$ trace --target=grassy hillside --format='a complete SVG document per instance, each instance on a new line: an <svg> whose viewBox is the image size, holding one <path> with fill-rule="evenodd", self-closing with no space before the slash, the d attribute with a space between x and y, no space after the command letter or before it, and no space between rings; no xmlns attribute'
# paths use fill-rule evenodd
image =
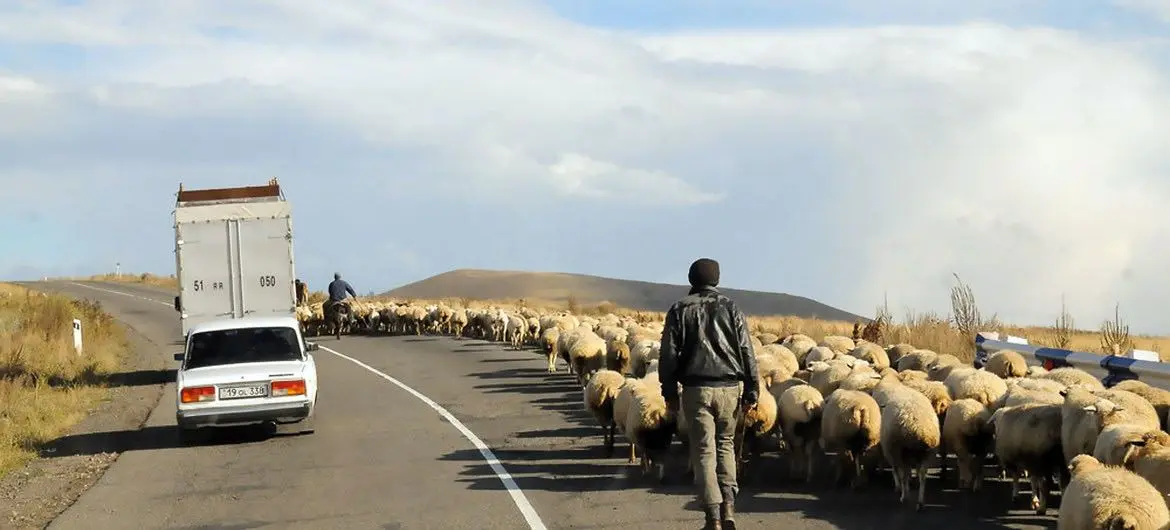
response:
<svg viewBox="0 0 1170 530"><path fill-rule="evenodd" d="M460 269L444 273L396 288L383 294L391 297L428 299L449 298L492 299L496 300L520 298L567 304L572 297L576 303L587 305L609 302L617 306L636 310L663 311L689 290L687 286L618 279L579 274ZM735 299L745 313L755 315L786 315L827 320L852 321L869 319L806 298L787 294L731 289L720 289Z"/></svg>

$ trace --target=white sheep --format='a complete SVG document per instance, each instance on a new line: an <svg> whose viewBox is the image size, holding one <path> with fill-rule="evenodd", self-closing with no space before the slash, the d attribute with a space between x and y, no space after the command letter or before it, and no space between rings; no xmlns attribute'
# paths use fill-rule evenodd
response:
<svg viewBox="0 0 1170 530"><path fill-rule="evenodd" d="M834 351L827 347L821 346L815 346L807 351L803 358L800 359L802 368L808 368L809 365L819 362L827 362L832 360L839 356Z"/></svg>
<svg viewBox="0 0 1170 530"><path fill-rule="evenodd" d="M657 372L646 375L642 385L632 386L632 399L625 419L623 432L632 446L636 446L641 456L641 468L643 473L648 473L652 465L656 470L658 480L664 479L664 457L676 431L676 419L672 411L667 408L658 377Z"/></svg>
<svg viewBox="0 0 1170 530"><path fill-rule="evenodd" d="M604 443L607 457L612 456L614 451L616 422L614 415L614 402L626 380L622 374L615 371L603 369L595 372L584 389L584 404L586 408L594 417L603 429L604 437Z"/></svg>
<svg viewBox="0 0 1170 530"><path fill-rule="evenodd" d="M900 359L907 354L915 350L915 347L906 343L901 343L897 344L891 345L885 349L891 367L895 367Z"/></svg>
<svg viewBox="0 0 1170 530"><path fill-rule="evenodd" d="M1133 471L1147 480L1163 495L1163 499L1170 503L1170 475L1170 435L1162 431L1151 431L1144 434L1140 441L1131 442L1129 450L1123 460L1123 466Z"/></svg>
<svg viewBox="0 0 1170 530"><path fill-rule="evenodd" d="M779 343L794 353L802 367L806 365L805 357L809 354L811 350L817 346L817 342L809 336L801 334L793 334L786 337Z"/></svg>
<svg viewBox="0 0 1170 530"><path fill-rule="evenodd" d="M1101 381L1091 374L1083 370L1073 367L1060 367L1036 376L1036 378L1056 381L1068 387L1075 386L1083 386L1090 390L1103 390L1104 386Z"/></svg>
<svg viewBox="0 0 1170 530"><path fill-rule="evenodd" d="M1107 465L1121 466L1125 465L1127 455L1132 451L1134 446L1142 443L1144 435L1153 431L1145 426L1131 423L1117 423L1102 428L1096 440L1092 454L1094 458Z"/></svg>
<svg viewBox="0 0 1170 530"><path fill-rule="evenodd" d="M780 424L784 439L788 445L791 455L790 475L795 478L800 471L804 470L806 483L812 481L813 475L814 452L821 435L821 421L825 400L821 393L811 386L800 382L788 386L780 392L777 398ZM776 384L773 388L781 386Z"/></svg>
<svg viewBox="0 0 1170 530"><path fill-rule="evenodd" d="M951 371L950 375L943 381L952 399L973 399L986 406L990 406L1000 400L1007 392L1007 383L999 376L987 370L979 370L972 368L958 368Z"/></svg>
<svg viewBox="0 0 1170 530"><path fill-rule="evenodd" d="M966 398L953 401L947 410L942 425L942 435L945 446L956 455L959 472L958 484L960 489L968 488L972 491L978 491L982 485L983 475L983 463L992 446L993 434L990 425L991 410L982 403L974 399Z"/></svg>
<svg viewBox="0 0 1170 530"><path fill-rule="evenodd" d="M1049 490L1048 483L1053 474L1066 468L1062 452L1062 405L1030 403L1022 405L1002 408L994 412L989 420L995 436L995 454L1001 466L1010 475L1012 482L1011 494L1013 499L1019 494L1019 481L1022 473L1027 473L1031 486L1031 508L1040 516L1047 512Z"/></svg>
<svg viewBox="0 0 1170 530"><path fill-rule="evenodd" d="M758 462L762 443L769 435L779 434L777 430L778 405L775 396L767 391L767 387L761 381L758 382L760 390L756 406L748 410L741 416L743 436L736 451L739 456L739 461L743 461L743 452L746 448L751 454L753 462Z"/></svg>
<svg viewBox="0 0 1170 530"><path fill-rule="evenodd" d="M823 451L834 451L838 452L837 483L843 478L848 468L851 486L856 488L864 478L862 471L862 459L879 444L881 427L881 411L873 396L859 391L837 390L828 396L823 405L820 444Z"/></svg>
<svg viewBox="0 0 1170 530"><path fill-rule="evenodd" d="M580 385L584 386L589 376L595 371L605 367L607 347L605 340L592 332L584 331L577 340L573 342L568 352L570 363L577 375Z"/></svg>
<svg viewBox="0 0 1170 530"><path fill-rule="evenodd" d="M1128 391L1138 395L1144 398L1155 408L1161 421L1161 429L1165 431L1168 430L1168 422L1170 422L1170 391L1155 387L1136 379L1122 381L1110 388L1113 390L1119 390Z"/></svg>
<svg viewBox="0 0 1170 530"><path fill-rule="evenodd" d="M849 337L838 335L826 335L818 344L818 346L826 347L833 351L836 355L843 355L857 347L855 341Z"/></svg>
<svg viewBox="0 0 1170 530"><path fill-rule="evenodd" d="M846 354L865 361L866 361L876 370L880 370L892 366L887 351L875 344L870 342L861 342L853 349Z"/></svg>
<svg viewBox="0 0 1170 530"><path fill-rule="evenodd" d="M1089 455L1078 455L1068 465L1072 479L1064 492L1057 522L1058 530L1163 530L1170 527L1170 513L1161 493L1144 478L1124 468L1104 465Z"/></svg>
<svg viewBox="0 0 1170 530"><path fill-rule="evenodd" d="M1026 376L1028 367L1025 359L1020 353L1010 350L1000 350L991 354L987 359L985 363L984 369L1002 378L1017 377L1022 377Z"/></svg>
<svg viewBox="0 0 1170 530"><path fill-rule="evenodd" d="M900 357L895 366L896 370L900 372L908 370L913 370L927 372L929 365L940 355L932 350L918 349L909 352Z"/></svg>
<svg viewBox="0 0 1170 530"><path fill-rule="evenodd" d="M938 449L941 442L941 428L938 417L929 398L922 393L906 388L892 393L881 409L880 447L887 461L894 469L895 485L900 489L900 501L904 503L909 498L911 474L915 474L918 481L918 492L914 505L916 510L920 510L925 501L926 479L927 466L931 457Z"/></svg>
<svg viewBox="0 0 1170 530"><path fill-rule="evenodd" d="M557 327L551 327L546 329L541 333L539 341L541 348L547 356L548 365L547 370L550 373L556 373L556 362L558 355L558 351L559 337L562 331Z"/></svg>

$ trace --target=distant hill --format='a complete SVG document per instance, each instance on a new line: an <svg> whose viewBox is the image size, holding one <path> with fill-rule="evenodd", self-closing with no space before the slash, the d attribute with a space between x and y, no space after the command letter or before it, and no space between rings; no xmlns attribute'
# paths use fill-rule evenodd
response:
<svg viewBox="0 0 1170 530"><path fill-rule="evenodd" d="M676 300L687 292L688 286L609 278L582 274L464 269L457 269L405 285L381 294L389 297L435 299L439 298L510 299L522 298L564 304L572 294L582 306L607 302L629 309L653 311L664 311ZM745 313L752 315L782 315L829 320L853 321L870 319L803 297L788 294L730 289L720 289L735 299Z"/></svg>

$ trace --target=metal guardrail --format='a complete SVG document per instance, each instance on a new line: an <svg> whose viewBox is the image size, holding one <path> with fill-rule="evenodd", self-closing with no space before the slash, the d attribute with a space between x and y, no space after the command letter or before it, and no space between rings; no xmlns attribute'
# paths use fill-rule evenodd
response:
<svg viewBox="0 0 1170 530"><path fill-rule="evenodd" d="M1108 387L1128 379L1137 379L1157 388L1170 390L1170 363L1155 362L1113 355L1107 356L1092 353L1037 346L997 340L990 338L985 333L976 334L975 343L976 353L974 363L975 367L981 367L992 353L1002 350L1011 350L1020 353L1030 365L1043 367L1049 370L1061 367L1069 366L1081 369L1099 378Z"/></svg>

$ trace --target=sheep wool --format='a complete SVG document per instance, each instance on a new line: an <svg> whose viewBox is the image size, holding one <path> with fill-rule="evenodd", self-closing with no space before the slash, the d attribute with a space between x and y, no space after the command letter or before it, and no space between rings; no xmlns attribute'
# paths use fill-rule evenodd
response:
<svg viewBox="0 0 1170 530"><path fill-rule="evenodd" d="M1143 436L1151 430L1141 425L1126 423L1118 423L1104 427L1096 439L1092 455L1096 459L1105 465L1124 466L1127 457L1135 445L1143 442Z"/></svg>
<svg viewBox="0 0 1170 530"><path fill-rule="evenodd" d="M879 443L881 426L881 412L877 403L871 395L858 391L838 390L827 397L823 405L820 444L824 451L838 451L839 464L837 477L842 477L848 468L851 484L856 488L864 478L862 472L862 458Z"/></svg>
<svg viewBox="0 0 1170 530"><path fill-rule="evenodd" d="M920 510L925 501L927 466L931 457L937 450L941 442L941 429L938 416L935 412L930 399L921 393L908 389L893 392L881 411L880 447L887 461L894 469L895 484L900 488L900 501L904 503L909 498L911 474L915 474L918 480L918 490L914 505L916 510Z"/></svg>
<svg viewBox="0 0 1170 530"><path fill-rule="evenodd" d="M985 406L989 406L1000 400L1007 391L1007 384L1002 378L987 370L978 370L971 368L958 368L951 371L945 381L945 385L950 395L955 399L974 399Z"/></svg>
<svg viewBox="0 0 1170 530"><path fill-rule="evenodd" d="M614 450L616 422L614 416L614 401L626 380L620 372L604 369L595 372L584 389L584 404L586 408L594 417L603 429L604 434L603 438L607 456L612 456Z"/></svg>
<svg viewBox="0 0 1170 530"><path fill-rule="evenodd" d="M970 488L971 491L978 491L982 485L983 473L983 463L992 444L993 433L990 426L991 410L975 399L965 398L953 401L945 414L942 426L942 435L946 448L955 454L958 462L959 476L958 480L960 489Z"/></svg>
<svg viewBox="0 0 1170 530"><path fill-rule="evenodd" d="M778 397L779 421L784 438L788 443L792 458L790 466L790 474L794 479L803 470L806 483L812 481L814 466L814 452L821 435L821 420L825 399L814 387L806 384L797 384L784 389Z"/></svg>
<svg viewBox="0 0 1170 530"><path fill-rule="evenodd" d="M1079 455L1070 462L1071 481L1064 492L1057 524L1057 530L1097 530L1101 529L1160 530L1170 527L1170 512L1157 489L1139 475L1120 467L1105 465L1089 455Z"/></svg>
<svg viewBox="0 0 1170 530"><path fill-rule="evenodd" d="M1025 359L1020 353L1010 350L1000 350L990 355L987 360L984 367L988 371L1002 378L1015 377L1023 377L1027 375L1027 364Z"/></svg>
<svg viewBox="0 0 1170 530"><path fill-rule="evenodd" d="M1111 390L1119 390L1131 392L1140 396L1147 400L1155 409L1161 422L1161 429L1166 432L1167 429L1168 416L1170 416L1170 391L1154 387L1142 381L1134 379L1135 380L1125 380L1111 387Z"/></svg>
<svg viewBox="0 0 1170 530"><path fill-rule="evenodd" d="M1037 376L1037 378L1056 381L1068 387L1075 386L1083 386L1091 390L1104 390L1104 386L1102 382L1094 376L1083 370L1072 367L1061 367Z"/></svg>
<svg viewBox="0 0 1170 530"><path fill-rule="evenodd" d="M1132 442L1126 455L1123 459L1124 467L1131 469L1151 483L1163 496L1164 500L1170 505L1170 477L1170 435L1162 431L1151 431L1144 434L1140 441Z"/></svg>
<svg viewBox="0 0 1170 530"><path fill-rule="evenodd" d="M1011 498L1018 496L1021 473L1027 472L1032 492L1031 506L1037 514L1042 515L1047 512L1048 500L1047 478L1066 467L1062 451L1062 405L1030 403L1018 406L1001 408L993 413L990 420L995 439L995 455L1012 480Z"/></svg>
<svg viewBox="0 0 1170 530"><path fill-rule="evenodd" d="M891 363L886 350L873 343L867 342L863 342L846 354L851 356L866 361L876 370L890 367Z"/></svg>

